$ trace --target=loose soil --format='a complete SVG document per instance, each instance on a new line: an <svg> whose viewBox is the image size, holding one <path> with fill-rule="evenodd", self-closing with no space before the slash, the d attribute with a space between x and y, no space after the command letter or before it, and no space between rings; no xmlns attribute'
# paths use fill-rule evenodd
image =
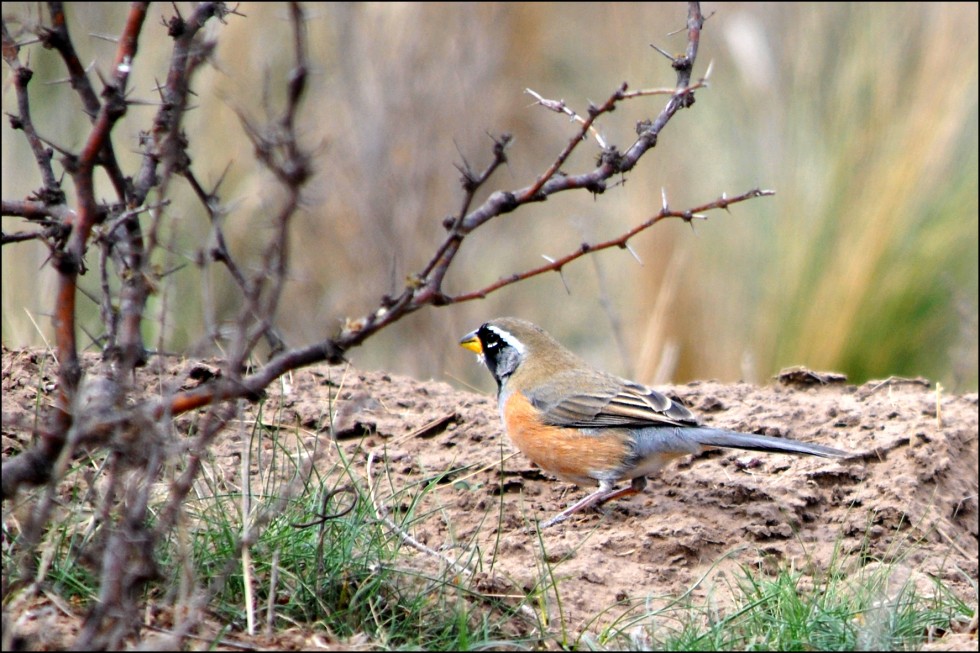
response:
<svg viewBox="0 0 980 653"><path fill-rule="evenodd" d="M659 389L685 403L709 425L821 443L853 452L853 458L837 460L719 450L680 460L651 481L644 493L577 516L538 534L527 527L552 515L595 488L579 488L548 476L514 450L502 434L494 398L462 391L441 382L427 382L344 367L312 367L295 373L263 403L263 422L275 420L298 437L308 451L319 451L314 464L328 475L340 459L334 439L366 484L368 454L375 451L374 478L385 477L377 499L397 515L425 487L408 533L426 546L477 567L476 587L487 593L511 594L532 588L541 578L543 561L551 565L569 632L597 631L624 611L625 606L694 589L694 597L723 590L739 564L770 569L779 562L818 574L837 556L848 556L860 564L892 563L928 591L928 576L939 579L975 608L978 565L978 394L949 395L920 379L893 379L852 386L834 376L797 371L765 387L699 382ZM3 350L3 459L25 448L39 393L50 392L55 366L39 371L43 353ZM182 361L165 370L140 372L149 384L194 385L202 364ZM214 461L226 461L229 478L240 473L239 438L222 437L216 445ZM404 553L432 570L442 561L407 546ZM296 642L272 640L263 645L293 648ZM255 420L255 407L246 407L245 420ZM976 647L975 630L965 645Z"/></svg>

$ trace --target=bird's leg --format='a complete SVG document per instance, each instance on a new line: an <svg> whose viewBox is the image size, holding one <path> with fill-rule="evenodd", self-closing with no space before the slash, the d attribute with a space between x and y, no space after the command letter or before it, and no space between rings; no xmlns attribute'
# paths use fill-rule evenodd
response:
<svg viewBox="0 0 980 653"><path fill-rule="evenodd" d="M601 505L611 500L633 495L642 492L646 485L646 478L642 476L633 479L630 486L626 488L615 490L610 481L600 481L599 489L566 509L557 515L539 525L540 530L564 521L569 516L577 512L593 506Z"/></svg>
<svg viewBox="0 0 980 653"><path fill-rule="evenodd" d="M602 505L609 501L620 498L634 495L640 493L645 489L647 482L646 476L641 476L633 479L631 483L630 487L619 490L612 493L608 496L604 497L600 500L598 505Z"/></svg>

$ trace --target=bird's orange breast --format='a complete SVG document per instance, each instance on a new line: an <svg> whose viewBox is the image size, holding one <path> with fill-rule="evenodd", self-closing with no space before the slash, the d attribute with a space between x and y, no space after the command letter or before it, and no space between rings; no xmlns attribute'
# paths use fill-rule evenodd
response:
<svg viewBox="0 0 980 653"><path fill-rule="evenodd" d="M522 393L514 392L505 402L503 419L505 430L512 441L522 453L543 469L564 479L581 485L604 479L614 481L625 477L624 464L630 451L627 441L628 435L625 431L608 429L595 434L587 434L575 428L559 428L541 423L537 411Z"/></svg>

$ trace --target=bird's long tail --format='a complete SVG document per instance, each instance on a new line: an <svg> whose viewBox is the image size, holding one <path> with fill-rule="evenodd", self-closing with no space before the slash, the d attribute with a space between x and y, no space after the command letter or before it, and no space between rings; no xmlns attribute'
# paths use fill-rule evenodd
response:
<svg viewBox="0 0 980 653"><path fill-rule="evenodd" d="M683 434L703 446L741 449L757 451L817 456L830 458L837 457L845 457L852 455L841 450L819 444L802 442L786 438L781 438L708 428L695 427L684 429Z"/></svg>

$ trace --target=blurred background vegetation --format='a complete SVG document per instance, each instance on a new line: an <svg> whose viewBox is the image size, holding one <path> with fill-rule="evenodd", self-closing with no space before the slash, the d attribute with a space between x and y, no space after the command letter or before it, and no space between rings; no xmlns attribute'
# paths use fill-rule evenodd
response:
<svg viewBox="0 0 980 653"><path fill-rule="evenodd" d="M710 88L698 91L695 107L678 114L637 168L602 196L567 193L493 221L467 239L446 284L448 292L469 291L571 251L584 241L607 240L657 212L663 188L673 208L683 208L762 186L778 194L742 204L694 225L664 222L631 241L643 265L623 250L604 252L554 273L516 284L481 301L419 312L349 354L355 365L489 389L493 381L455 343L461 335L493 316L514 315L531 319L600 367L650 383L709 378L763 382L782 367L798 364L846 372L854 382L894 375L924 375L955 391L977 390L978 236L977 4L707 4L695 79L713 62ZM372 310L427 261L444 232L440 222L461 203L456 163L463 157L479 170L490 160L491 134L514 133L509 161L482 193L525 186L546 168L576 128L567 119L534 105L525 87L584 112L626 80L633 89L672 86L675 73L649 43L677 53L684 47L685 4L309 4L313 75L302 123L310 144L319 144L318 171L292 235L292 270L280 321L290 345L310 343L334 333L345 320ZM196 106L184 123L197 178L213 185L229 167L220 192L228 210L224 225L231 250L241 263L257 268L277 187L256 163L234 109L262 117L264 103L276 107L291 58L285 8L277 3L241 4L239 16L209 26L218 43L213 63L195 78ZM222 267L199 268L193 263L211 238L207 216L186 187L175 189L167 223L168 254L153 262L159 271L186 266L161 280L146 327L147 342L173 352L207 354L217 349L203 338L208 323L233 319L238 297ZM41 243L4 246L2 261L2 340L9 347L50 342L53 274ZM36 74L30 88L35 125L52 142L77 151L89 130L80 106L57 56L34 44L21 52ZM68 4L69 25L84 63L107 70L116 45L99 37L119 33L128 9L124 3ZM162 24L174 7L160 2L150 10L132 77L132 98L155 101L154 81L164 79L171 43ZM3 122L2 196L20 200L41 184L23 135ZM624 149L634 141L636 121L655 116L667 100L663 96L631 100L598 123L606 139ZM148 129L155 107L133 106L112 135L124 171L136 170L139 132ZM48 20L36 3L3 3L11 30ZM591 140L564 167L576 174L592 168L598 149ZM100 333L96 304L81 300L82 324L92 334ZM3 67L3 110L17 112L9 68ZM83 286L97 294L97 251L91 250ZM4 217L4 233L21 230L20 220ZM110 184L102 177L101 197L112 198Z"/></svg>

